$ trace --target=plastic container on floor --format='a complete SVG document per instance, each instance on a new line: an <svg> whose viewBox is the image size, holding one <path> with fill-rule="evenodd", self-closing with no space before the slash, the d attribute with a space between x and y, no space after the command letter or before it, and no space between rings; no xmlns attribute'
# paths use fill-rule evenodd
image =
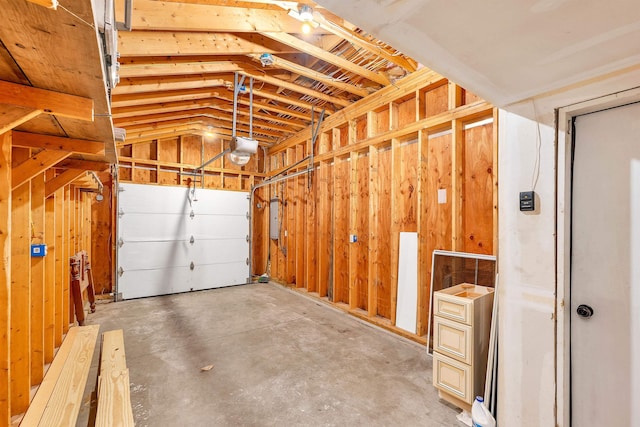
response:
<svg viewBox="0 0 640 427"><path fill-rule="evenodd" d="M491 413L484 404L484 400L481 396L477 396L472 406L471 417L472 415L472 427L496 427L496 421Z"/></svg>

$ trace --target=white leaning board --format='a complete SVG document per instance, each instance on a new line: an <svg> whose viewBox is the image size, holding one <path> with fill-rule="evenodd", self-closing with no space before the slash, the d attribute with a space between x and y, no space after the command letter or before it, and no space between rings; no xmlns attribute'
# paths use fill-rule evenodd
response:
<svg viewBox="0 0 640 427"><path fill-rule="evenodd" d="M418 237L416 232L401 232L399 244L398 279L396 314L396 326L402 329L415 334L417 325L417 305L418 283Z"/></svg>
<svg viewBox="0 0 640 427"><path fill-rule="evenodd" d="M189 188L133 184L121 184L118 196L118 212L117 289L122 299L128 299L215 288L247 283L250 276L247 262L249 255L249 221L247 216L249 208L248 192L196 189L194 198Z"/></svg>

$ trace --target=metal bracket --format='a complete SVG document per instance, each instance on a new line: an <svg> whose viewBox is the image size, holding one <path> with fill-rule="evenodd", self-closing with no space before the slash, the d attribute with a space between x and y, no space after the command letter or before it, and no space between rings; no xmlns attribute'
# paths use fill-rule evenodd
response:
<svg viewBox="0 0 640 427"><path fill-rule="evenodd" d="M190 270L194 270L195 269L195 265L192 261L190 264Z"/></svg>
<svg viewBox="0 0 640 427"><path fill-rule="evenodd" d="M249 265L249 258L246 258L246 265Z"/></svg>
<svg viewBox="0 0 640 427"><path fill-rule="evenodd" d="M190 244L191 244L193 245L195 241L195 240L194 236L191 236L190 238L190 242L189 240Z"/></svg>
<svg viewBox="0 0 640 427"><path fill-rule="evenodd" d="M126 213L121 209L119 209L118 213L118 217L121 218L122 218L122 216Z"/></svg>
<svg viewBox="0 0 640 427"><path fill-rule="evenodd" d="M247 243L251 242L250 241L249 235L247 235L246 238Z"/></svg>
<svg viewBox="0 0 640 427"><path fill-rule="evenodd" d="M117 242L118 247L121 248L124 244L124 240L121 238L119 238Z"/></svg>
<svg viewBox="0 0 640 427"><path fill-rule="evenodd" d="M195 214L193 210L189 213L191 214L189 215L192 220L195 216Z"/></svg>
<svg viewBox="0 0 640 427"><path fill-rule="evenodd" d="M121 277L123 275L124 271L122 267L119 267L117 272L119 277Z"/></svg>

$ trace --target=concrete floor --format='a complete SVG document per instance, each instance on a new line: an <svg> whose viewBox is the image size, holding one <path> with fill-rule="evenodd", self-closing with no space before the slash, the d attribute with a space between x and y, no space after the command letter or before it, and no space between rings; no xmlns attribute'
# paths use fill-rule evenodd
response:
<svg viewBox="0 0 640 427"><path fill-rule="evenodd" d="M98 305L96 313L89 316L88 324L101 324L101 331L124 328L126 358L130 373L132 406L137 426L293 426L297 425L430 426L458 426L455 415L460 411L441 402L431 384L431 360L423 347L367 324L323 304L274 284L250 285ZM97 349L86 390L94 389L98 363ZM89 397L87 393L84 406L77 425L86 426L89 413ZM215 365L210 371L200 371L206 365Z"/></svg>

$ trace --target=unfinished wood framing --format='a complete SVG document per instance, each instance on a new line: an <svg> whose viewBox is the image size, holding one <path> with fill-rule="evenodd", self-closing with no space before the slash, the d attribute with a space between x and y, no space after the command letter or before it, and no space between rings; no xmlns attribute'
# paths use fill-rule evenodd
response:
<svg viewBox="0 0 640 427"><path fill-rule="evenodd" d="M10 346L11 304L12 275L10 262L4 261L0 264L0 423L6 425L10 424L11 414L11 370L10 363L11 359ZM3 259L6 260L11 252L12 200L10 187L11 177L11 132L0 135L0 180L10 184L0 186L0 249Z"/></svg>
<svg viewBox="0 0 640 427"><path fill-rule="evenodd" d="M221 153L228 147L228 138L217 135L212 137L194 135L179 137L160 138L152 141L132 145L128 144L120 148L119 156L120 160L120 181L164 185L197 185L198 189L202 187L201 174L194 175L194 171L201 165ZM257 156L253 156L247 165L241 167L234 165L223 156L204 168L204 188L219 189L250 190L252 183L257 183L256 179L262 179L267 175L263 172L264 154L260 149Z"/></svg>
<svg viewBox="0 0 640 427"><path fill-rule="evenodd" d="M420 342L426 342L432 250L439 249L495 254L495 232L496 228L495 201L497 191L495 113L491 105L477 98L465 101L463 89L429 70L415 72L392 87L385 88L325 119L318 138L311 189L295 184L304 177L272 185L271 195L278 198L282 212L281 225L284 230L279 241L271 241L270 275L277 280L328 301L350 313ZM395 327L399 241L399 232L418 232L418 297L416 335ZM311 136L310 129L305 130L269 149L270 174L275 174L302 158ZM265 260L254 263L254 274L265 273L255 267L266 265ZM291 171L306 169L309 162L303 162ZM315 259L317 274L306 264ZM297 216L307 212L306 221L297 221Z"/></svg>

